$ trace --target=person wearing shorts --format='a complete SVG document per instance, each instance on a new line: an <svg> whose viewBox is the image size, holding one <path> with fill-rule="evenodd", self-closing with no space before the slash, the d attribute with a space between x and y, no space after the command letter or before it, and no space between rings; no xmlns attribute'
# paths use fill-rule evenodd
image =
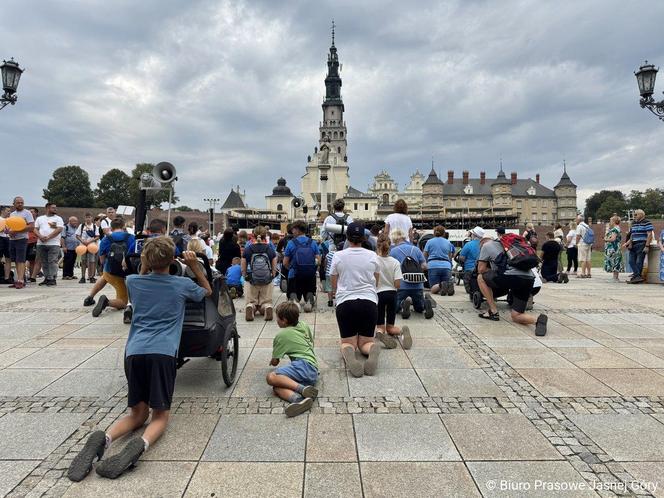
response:
<svg viewBox="0 0 664 498"><path fill-rule="evenodd" d="M521 270L508 265L504 269L499 267L499 262L504 256L505 251L500 240L493 240L490 236L485 236L480 243L481 248L478 260L478 285L488 304L489 309L479 315L481 318L496 321L500 319L493 293L494 290L510 291L513 299L511 313L512 322L524 325L535 325L535 332L538 337L546 335L547 315L541 314L537 317L525 313L535 280L532 270ZM496 229L499 238L505 236L505 229L500 227Z"/></svg>
<svg viewBox="0 0 664 498"><path fill-rule="evenodd" d="M0 284L9 284L13 282L11 278L11 262L9 244L9 237L3 228L0 232L0 257L3 261L3 272L0 276ZM10 209L7 205L0 208L0 217L4 219L9 218Z"/></svg>
<svg viewBox="0 0 664 498"><path fill-rule="evenodd" d="M22 197L18 196L14 199L14 210L9 217L22 217L26 223L26 227L19 231L8 231L10 256L11 261L15 263L16 271L15 282L9 286L18 289L22 289L24 285L25 268L27 252L28 238L28 233L34 230L34 219L30 211L24 208L24 201Z"/></svg>
<svg viewBox="0 0 664 498"><path fill-rule="evenodd" d="M364 375L374 375L376 371L380 352L380 345L376 343L374 337L378 314L377 309L378 298L377 289L379 274L379 267L376 254L362 247L365 237L364 226L360 223L354 222L348 225L346 234L350 246L346 249L335 252L331 264L330 273L333 292L336 297L336 315L341 341L341 353L346 365L354 377L360 377ZM359 360L356 356L356 351L367 357L365 361Z"/></svg>
<svg viewBox="0 0 664 498"><path fill-rule="evenodd" d="M136 464L141 455L162 436L167 429L176 376L176 359L182 332L186 300L200 301L213 292L194 252L184 252L184 261L194 273L197 283L189 278L169 275L169 267L175 257L175 245L170 238L163 236L147 240L141 254L141 274L127 276L127 283L134 308L134 315L126 345L124 366L128 384L128 405L130 412L112 424L106 432L99 430L92 433L78 455L73 459L67 472L68 479L80 482L91 471L94 459L101 458L112 442L143 427L150 416L150 421L142 435L131 436L125 446L120 452L101 461L96 468L96 473L102 477L114 479Z"/></svg>

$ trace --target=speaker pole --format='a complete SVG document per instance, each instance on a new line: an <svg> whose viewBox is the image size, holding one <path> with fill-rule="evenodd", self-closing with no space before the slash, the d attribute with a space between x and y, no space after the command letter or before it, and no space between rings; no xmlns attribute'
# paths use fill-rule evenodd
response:
<svg viewBox="0 0 664 498"><path fill-rule="evenodd" d="M167 226L167 234L170 234L170 229L171 209L172 200L173 188L169 186L169 198L168 205Z"/></svg>
<svg viewBox="0 0 664 498"><path fill-rule="evenodd" d="M147 190L139 188L138 195L137 205L136 209L135 230L137 234L143 232L147 213L146 198Z"/></svg>

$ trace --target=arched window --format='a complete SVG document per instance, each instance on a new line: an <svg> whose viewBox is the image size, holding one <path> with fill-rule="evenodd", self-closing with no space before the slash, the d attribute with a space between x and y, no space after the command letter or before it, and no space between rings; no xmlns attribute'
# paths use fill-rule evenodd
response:
<svg viewBox="0 0 664 498"><path fill-rule="evenodd" d="M283 206L282 204L278 204L277 207L277 211L283 211Z"/></svg>
<svg viewBox="0 0 664 498"><path fill-rule="evenodd" d="M389 194L385 193L382 197L383 204L385 205L389 204Z"/></svg>
<svg viewBox="0 0 664 498"><path fill-rule="evenodd" d="M340 132L340 138L343 138L344 134L344 132Z"/></svg>
<svg viewBox="0 0 664 498"><path fill-rule="evenodd" d="M338 147L338 153L342 152L341 151L341 147Z"/></svg>
<svg viewBox="0 0 664 498"><path fill-rule="evenodd" d="M321 132L321 138L325 138L325 132L323 132L325 131Z"/></svg>
<svg viewBox="0 0 664 498"><path fill-rule="evenodd" d="M333 135L334 140L335 139L338 139L338 132L335 131Z"/></svg>

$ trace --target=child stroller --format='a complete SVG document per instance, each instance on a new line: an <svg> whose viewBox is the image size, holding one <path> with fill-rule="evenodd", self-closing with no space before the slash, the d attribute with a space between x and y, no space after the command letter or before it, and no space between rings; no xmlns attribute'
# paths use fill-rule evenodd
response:
<svg viewBox="0 0 664 498"><path fill-rule="evenodd" d="M239 348L239 338L235 318L235 309L226 284L225 276L211 270L207 257L198 259L205 268L205 272L212 288L211 296L206 297L200 302L193 302L187 301L185 308L185 315L177 361L177 368L181 367L193 357L210 357L221 363L222 376L225 384L229 387L233 384L237 372ZM171 268L171 273L191 277L190 273L178 263L174 263Z"/></svg>

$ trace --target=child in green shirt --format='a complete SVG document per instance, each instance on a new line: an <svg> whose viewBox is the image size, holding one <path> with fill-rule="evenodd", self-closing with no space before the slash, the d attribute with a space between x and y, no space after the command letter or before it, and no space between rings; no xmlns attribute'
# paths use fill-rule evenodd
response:
<svg viewBox="0 0 664 498"><path fill-rule="evenodd" d="M282 357L287 356L292 360L290 364L277 368L268 374L266 379L268 384L273 387L274 394L289 403L285 410L287 416L292 417L300 414L310 409L319 391L314 386L318 377L318 363L313 348L314 342L312 332L307 324L299 321L299 306L292 302L284 302L277 306L275 311L278 325L282 330L274 337L271 366L277 366Z"/></svg>

